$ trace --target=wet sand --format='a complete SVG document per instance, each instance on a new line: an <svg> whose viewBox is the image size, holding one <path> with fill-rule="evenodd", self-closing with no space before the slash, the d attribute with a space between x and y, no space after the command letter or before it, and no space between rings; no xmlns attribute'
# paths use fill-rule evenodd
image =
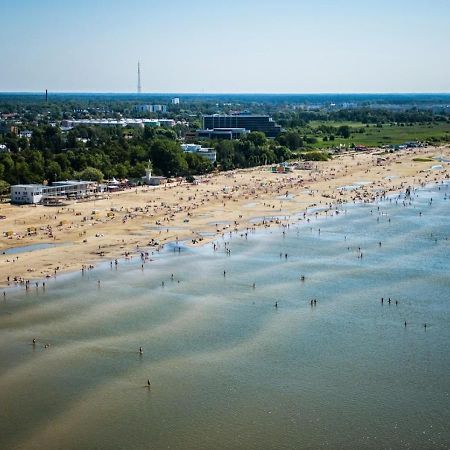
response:
<svg viewBox="0 0 450 450"><path fill-rule="evenodd" d="M16 253L0 254L0 286L14 285L14 280L33 280L51 277L63 272L79 270L102 261L108 261L150 246L156 251L167 242L187 241L194 245L202 244L216 236L235 229L242 229L271 225L263 218L272 218L272 222L312 208L325 208L331 204L373 201L377 197L405 189L409 186L418 186L449 177L448 164L442 164L443 169L431 169L440 162L414 162L413 158L439 156L450 157L450 148L446 146L402 151L380 155L387 160L381 167L376 164L379 152L341 155L330 161L314 163L314 170L296 170L286 174L271 173L266 166L205 176L198 185L175 183L158 187L139 187L112 194L105 199L86 202L72 202L64 207L57 207L0 205L0 215L7 216L1 222L0 248L4 251L15 247ZM45 243L58 245L41 246Z"/></svg>

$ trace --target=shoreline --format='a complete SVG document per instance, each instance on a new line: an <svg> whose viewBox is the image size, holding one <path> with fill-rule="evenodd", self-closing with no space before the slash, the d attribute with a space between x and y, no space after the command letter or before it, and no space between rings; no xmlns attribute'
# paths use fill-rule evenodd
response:
<svg viewBox="0 0 450 450"><path fill-rule="evenodd" d="M338 217L338 204L334 204L332 207L324 208L313 208L310 214L303 215L304 211L300 211L280 219L269 217L262 219L266 222L259 223L260 227L249 229L231 229L229 238L234 233L249 231L249 236L254 236L258 231L264 233L271 233L270 229L273 227L281 230L288 225L303 225L305 228L311 225L309 219L313 218L316 220ZM174 249L179 246L183 248L205 249L206 245L216 242L221 238L226 239L225 233L209 237L205 242L203 242L193 245L187 240L169 241L165 242L157 252L157 255L161 255L161 260L165 257L163 252L168 252L167 246L174 243ZM125 263L133 263L137 266L141 263L145 264L157 261L151 257L155 254L153 253L144 261L140 260L140 253L145 252L149 253L152 251L148 248L131 250L117 257L119 267ZM376 202L386 201L391 198L399 194L402 191L392 191L387 195L379 197L367 202L363 201L359 202L345 203L339 204L343 207L358 208L364 205L376 204ZM52 276L45 278L29 280L33 284L36 282L40 283L42 288L42 282L53 281L60 277L75 277L79 270L74 269L59 272L58 277ZM441 184L448 184L450 187L450 178L445 178L437 181L432 181L426 184L418 186L411 186L413 191L424 189ZM111 271L113 266L109 267L109 263L112 264L112 261L106 260L100 260L90 269L98 269L105 271L110 267ZM18 291L26 285L22 283L11 283L10 285L2 286L4 292ZM91 268L87 267L83 270L87 271ZM220 250L220 243L216 249ZM326 215L329 211L332 215ZM44 290L48 285L44 284ZM347 215L347 210L343 214Z"/></svg>
<svg viewBox="0 0 450 450"><path fill-rule="evenodd" d="M186 241L188 245L206 245L226 233L265 226L263 219L269 220L269 226L282 223L285 219L272 219L277 217L299 215L313 208L321 208L323 212L341 204L369 203L384 195L394 194L407 186L418 187L450 178L447 164L440 171L430 168L438 162L413 162L414 158L439 154L450 157L450 148L446 146L387 154L390 162L384 166L373 165L373 154L344 155L327 162L317 164L318 172L296 171L285 174L273 174L264 167L237 170L204 177L199 185L180 184L150 189L146 186L113 194L108 199L72 204L65 208L49 209L44 207L0 205L0 213L7 216L0 231L5 232L5 224L19 229L15 239L0 238L0 244L4 250L43 244L49 248L13 254L0 255L0 287L5 288L22 285L13 281L14 276L33 282L45 280L59 274L79 271L83 265L89 266L125 257L128 252L133 254L137 251L152 252L149 242L155 243L154 248L172 242ZM48 224L42 225L35 236L20 234L34 223L43 223L42 215ZM350 190L338 189L349 185L358 186ZM122 203L120 208L113 205L118 202ZM6 277L10 275L10 286ZM40 270L33 267L40 265Z"/></svg>

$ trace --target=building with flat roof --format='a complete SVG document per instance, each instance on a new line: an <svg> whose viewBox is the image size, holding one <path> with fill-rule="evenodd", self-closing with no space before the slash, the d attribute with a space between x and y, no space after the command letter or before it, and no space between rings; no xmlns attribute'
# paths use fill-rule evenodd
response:
<svg viewBox="0 0 450 450"><path fill-rule="evenodd" d="M62 127L65 129L70 129L81 125L90 126L113 127L129 127L142 128L148 126L153 126L157 127L160 126L171 127L175 126L175 120L171 119L161 119L139 118L134 118L112 119L78 119L62 120Z"/></svg>
<svg viewBox="0 0 450 450"><path fill-rule="evenodd" d="M240 128L245 129L251 132L257 131L265 133L267 137L272 138L276 137L281 131L281 126L276 124L271 117L264 115L241 114L231 115L223 115L216 114L212 115L207 115L203 116L203 130L226 129L238 129Z"/></svg>
<svg viewBox="0 0 450 450"><path fill-rule="evenodd" d="M40 184L29 184L15 185L11 186L11 203L16 204L35 204L43 202L51 198L73 198L75 199L88 197L97 191L97 182L85 181L67 180L69 181L64 181L54 182L51 186Z"/></svg>
<svg viewBox="0 0 450 450"><path fill-rule="evenodd" d="M42 198L44 185L34 184L28 185L12 185L10 193L11 203L18 204L35 204L40 202Z"/></svg>
<svg viewBox="0 0 450 450"><path fill-rule="evenodd" d="M217 160L217 155L216 151L212 148L205 148L200 145L196 144L182 144L181 146L184 152L187 153L194 153L207 159L211 162L213 163Z"/></svg>
<svg viewBox="0 0 450 450"><path fill-rule="evenodd" d="M249 133L249 130L242 128L215 128L211 129L205 129L197 130L196 136L199 138L216 139L226 139L230 140L234 139L238 139L244 136Z"/></svg>
<svg viewBox="0 0 450 450"><path fill-rule="evenodd" d="M166 113L167 111L167 106L158 104L159 105L147 104L143 104L141 105L137 105L135 106L135 110L142 113L155 113L159 112Z"/></svg>

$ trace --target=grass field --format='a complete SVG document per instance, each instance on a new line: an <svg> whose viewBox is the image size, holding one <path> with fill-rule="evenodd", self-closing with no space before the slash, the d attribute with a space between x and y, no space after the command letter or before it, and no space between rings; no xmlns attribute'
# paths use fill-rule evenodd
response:
<svg viewBox="0 0 450 450"><path fill-rule="evenodd" d="M435 141L433 142L445 141L450 142L450 123L417 124L401 126L386 124L380 128L375 125L367 126L361 123L341 122L323 122L323 124L330 125L337 127L344 125L349 125L351 129L356 129L351 134L350 138L346 139L336 136L334 141L323 141L323 137L316 135L318 142L310 147L319 148L328 148L337 146L341 144L348 146L352 144L372 147L376 147L386 145L394 145L401 144L408 141ZM310 123L313 133L322 123L316 121ZM361 129L365 129L363 133L357 131Z"/></svg>

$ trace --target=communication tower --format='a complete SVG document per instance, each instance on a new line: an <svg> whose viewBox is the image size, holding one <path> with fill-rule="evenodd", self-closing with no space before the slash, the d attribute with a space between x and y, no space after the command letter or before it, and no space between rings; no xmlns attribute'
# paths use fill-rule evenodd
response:
<svg viewBox="0 0 450 450"><path fill-rule="evenodd" d="M142 92L141 79L140 63L138 60L137 73L138 78L137 85L137 93L140 94Z"/></svg>

